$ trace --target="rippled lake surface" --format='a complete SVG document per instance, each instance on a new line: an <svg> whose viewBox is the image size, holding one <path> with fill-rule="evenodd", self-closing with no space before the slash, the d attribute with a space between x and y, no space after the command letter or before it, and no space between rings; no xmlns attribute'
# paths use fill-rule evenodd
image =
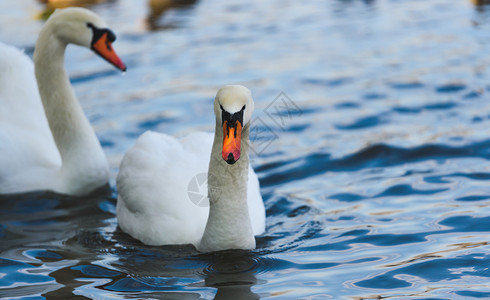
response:
<svg viewBox="0 0 490 300"><path fill-rule="evenodd" d="M490 8L470 1L414 0L273 1L203 0L168 10L148 24L149 10L146 1L119 0L90 7L109 23L119 37L114 46L129 68L124 77L88 50L70 46L65 60L75 90L109 158L114 179L122 155L146 129L181 136L196 130L214 130L213 97L220 86L237 83L250 87L256 102L252 163L259 176L267 212L267 232L257 238L257 250L199 254L192 246L149 247L135 241L117 228L115 184L84 198L72 198L45 192L0 197L0 297L37 299L42 298L288 299L453 299L490 298L490 161ZM25 49L30 56L42 22L35 18L44 8L37 1L1 1L0 40Z"/></svg>

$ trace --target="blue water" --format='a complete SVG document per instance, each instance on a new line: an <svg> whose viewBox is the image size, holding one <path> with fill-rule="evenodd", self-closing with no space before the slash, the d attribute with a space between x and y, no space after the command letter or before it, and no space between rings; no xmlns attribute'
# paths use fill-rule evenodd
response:
<svg viewBox="0 0 490 300"><path fill-rule="evenodd" d="M244 84L252 90L256 103L251 159L260 179L267 212L267 232L257 238L257 250L199 254L192 246L149 247L135 241L117 228L115 185L79 199L42 192L0 198L0 297L33 299L58 298L272 299L457 299L490 298L490 134L490 7L467 1L369 0L313 1L203 0L166 11L149 26L145 21L150 12L144 1L118 0L92 6L111 26L118 36L114 47L129 67L125 77L85 49L70 46L65 60L76 92L109 158L114 179L122 156L144 130L153 130L181 136L196 130L213 130L212 100L219 86L232 83ZM31 52L42 22L35 18L44 7L34 1L1 1L0 39Z"/></svg>

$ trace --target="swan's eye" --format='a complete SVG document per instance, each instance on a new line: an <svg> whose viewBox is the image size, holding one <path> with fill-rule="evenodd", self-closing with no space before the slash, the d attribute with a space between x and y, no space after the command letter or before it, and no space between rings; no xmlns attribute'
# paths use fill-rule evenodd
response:
<svg viewBox="0 0 490 300"><path fill-rule="evenodd" d="M246 105L244 105L241 110L244 111L246 107Z"/></svg>
<svg viewBox="0 0 490 300"><path fill-rule="evenodd" d="M86 22L87 27L91 28L93 33L93 35L92 44L93 44L99 40L104 34L107 34L107 41L112 43L113 42L116 40L116 36L110 29L106 28L100 28L96 27L93 23L88 22L87 24Z"/></svg>

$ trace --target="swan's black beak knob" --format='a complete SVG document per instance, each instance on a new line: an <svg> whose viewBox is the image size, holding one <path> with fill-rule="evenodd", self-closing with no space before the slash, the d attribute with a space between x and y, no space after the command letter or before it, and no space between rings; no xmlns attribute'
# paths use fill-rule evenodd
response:
<svg viewBox="0 0 490 300"><path fill-rule="evenodd" d="M229 164L234 164L237 160L234 159L233 153L229 153L226 161Z"/></svg>

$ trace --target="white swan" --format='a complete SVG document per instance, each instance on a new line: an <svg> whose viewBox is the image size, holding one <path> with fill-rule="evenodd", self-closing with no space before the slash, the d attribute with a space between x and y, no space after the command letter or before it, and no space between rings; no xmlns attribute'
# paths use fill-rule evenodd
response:
<svg viewBox="0 0 490 300"><path fill-rule="evenodd" d="M34 53L34 68L31 60L16 48L0 43L0 194L17 193L38 190L50 190L65 194L78 195L85 194L108 183L109 175L108 164L101 146L72 89L64 67L64 52L68 43L88 47L121 70L125 70L125 66L113 50L111 44L116 37L107 27L106 23L93 13L88 10L80 8L67 8L55 12L41 29Z"/></svg>
<svg viewBox="0 0 490 300"><path fill-rule="evenodd" d="M123 158L117 178L118 197L117 208L117 217L120 228L133 237L148 245L193 244L199 251L206 252L230 249L255 249L255 236L265 231L265 211L257 176L249 165L249 128L254 105L250 92L246 87L234 85L221 88L217 93L214 103L214 111L216 115L216 129L214 135L206 133L193 133L180 140L168 135L151 132L145 132ZM209 195L210 208L197 205L191 201L197 187L196 176L204 175L208 171L208 183L211 188L204 184L203 196Z"/></svg>

